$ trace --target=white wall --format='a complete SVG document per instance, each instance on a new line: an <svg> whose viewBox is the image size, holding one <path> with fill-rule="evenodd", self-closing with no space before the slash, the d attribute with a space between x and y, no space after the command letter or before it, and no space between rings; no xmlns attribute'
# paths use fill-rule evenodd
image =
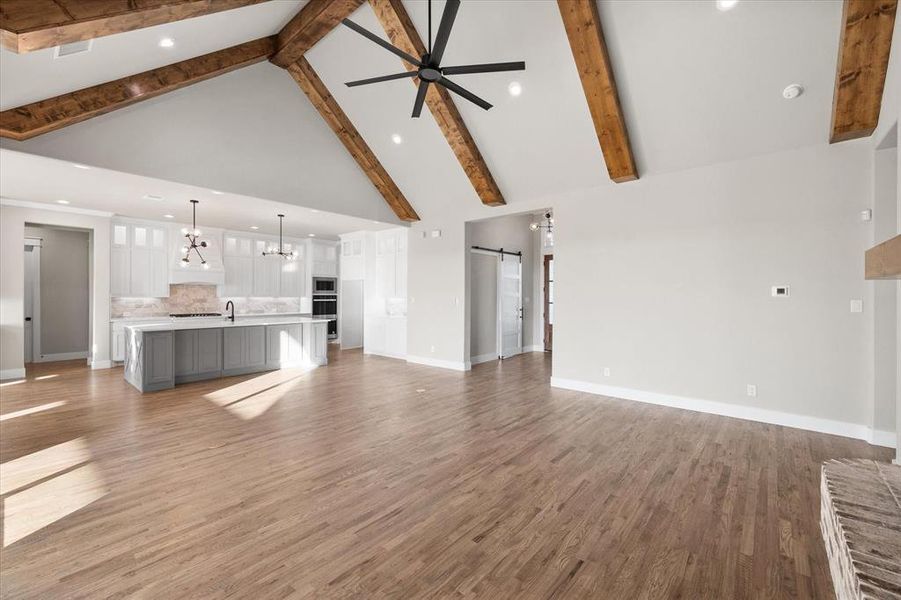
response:
<svg viewBox="0 0 901 600"><path fill-rule="evenodd" d="M25 236L42 239L40 258L40 308L41 330L40 351L45 357L63 354L88 353L90 344L90 262L89 231L26 226Z"/></svg>
<svg viewBox="0 0 901 600"><path fill-rule="evenodd" d="M92 282L91 295L91 359L93 368L107 368L111 366L110 357L109 313L110 219L106 216L2 204L0 208L0 375L4 378L24 376L24 311L23 307L24 287L24 267L23 252L26 223L39 223L51 226L80 228L91 230L91 244L94 249L91 265Z"/></svg>
<svg viewBox="0 0 901 600"><path fill-rule="evenodd" d="M635 183L605 186L539 202L555 209L556 317L553 368L555 378L683 397L818 419L813 426L864 435L872 420L872 335L868 333L871 306L865 305L863 314L850 314L849 300L866 298L869 284L863 280L862 256L870 241L869 228L859 220L859 212L871 205L873 153L867 140L801 149L671 174L647 175ZM491 215L491 209L475 208L426 216L411 232L410 275L409 352L452 367L465 364L468 341L464 309L466 234L463 220ZM790 298L771 299L770 285L791 285ZM441 238L421 237L416 231L441 229ZM759 386L756 399L746 396L747 383ZM610 367L611 377L603 377L603 368Z"/></svg>

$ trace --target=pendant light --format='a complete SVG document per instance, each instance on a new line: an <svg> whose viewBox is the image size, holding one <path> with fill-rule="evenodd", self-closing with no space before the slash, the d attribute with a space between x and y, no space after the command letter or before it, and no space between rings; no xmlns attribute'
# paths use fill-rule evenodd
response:
<svg viewBox="0 0 901 600"><path fill-rule="evenodd" d="M192 229L182 229L182 232L188 242L183 246L182 251L184 255L180 263L181 267L187 267L190 263L190 255L192 251L195 252L200 261L202 268L209 269L210 267L201 254L200 248L207 248L207 241L199 241L199 237L203 234L196 228L196 207L199 201L195 199L191 199L193 216L192 219Z"/></svg>
<svg viewBox="0 0 901 600"><path fill-rule="evenodd" d="M550 212L546 212L544 216L545 220L545 225L537 221L530 223L530 231L538 231L541 229L545 229L546 240L550 243L553 239L553 232L554 220Z"/></svg>
<svg viewBox="0 0 901 600"><path fill-rule="evenodd" d="M279 243L278 248L271 247L262 253L263 256L280 256L287 260L295 260L297 256L297 251L286 252L284 251L283 242L283 222L284 214L278 214L279 222Z"/></svg>

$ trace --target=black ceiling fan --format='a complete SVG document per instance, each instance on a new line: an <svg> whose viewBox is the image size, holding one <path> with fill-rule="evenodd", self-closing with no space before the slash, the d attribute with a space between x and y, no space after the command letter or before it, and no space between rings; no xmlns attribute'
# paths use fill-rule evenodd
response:
<svg viewBox="0 0 901 600"><path fill-rule="evenodd" d="M420 116L429 85L433 83L444 87L486 110L492 108L491 104L448 79L446 75L466 74L524 70L526 65L523 61L442 67L441 62L460 4L460 0L447 0L433 47L431 32L431 0L429 0L429 47L426 53L418 59L348 19L342 21L344 25L398 56L409 64L416 66L417 70L349 82L345 85L352 87L405 78L419 78L419 84L412 114L413 119Z"/></svg>

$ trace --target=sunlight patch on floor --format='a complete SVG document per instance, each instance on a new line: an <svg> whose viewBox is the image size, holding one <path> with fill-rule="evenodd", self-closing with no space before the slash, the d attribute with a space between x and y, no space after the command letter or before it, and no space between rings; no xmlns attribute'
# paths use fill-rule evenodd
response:
<svg viewBox="0 0 901 600"><path fill-rule="evenodd" d="M53 409L65 405L66 401L58 401L56 402L52 402L29 408L0 415L0 422L31 414Z"/></svg>
<svg viewBox="0 0 901 600"><path fill-rule="evenodd" d="M98 468L89 463L75 469L14 494L4 497L3 502L3 548L67 516L99 499L106 494L104 480Z"/></svg>
<svg viewBox="0 0 901 600"><path fill-rule="evenodd" d="M311 368L289 368L269 372L213 392L208 393L204 397L243 420L251 420L263 414L279 401L299 380L303 375L309 372Z"/></svg>
<svg viewBox="0 0 901 600"><path fill-rule="evenodd" d="M0 494L5 495L13 491L90 460L90 453L84 438L78 438L28 454L18 458L0 464Z"/></svg>
<svg viewBox="0 0 901 600"><path fill-rule="evenodd" d="M18 380L10 381L2 383L0 383L0 388L15 385L21 384L26 382L26 379L20 379Z"/></svg>
<svg viewBox="0 0 901 600"><path fill-rule="evenodd" d="M35 381L39 381L44 380L55 378L60 376L57 374L49 374L51 375L46 375L37 377L36 376Z"/></svg>

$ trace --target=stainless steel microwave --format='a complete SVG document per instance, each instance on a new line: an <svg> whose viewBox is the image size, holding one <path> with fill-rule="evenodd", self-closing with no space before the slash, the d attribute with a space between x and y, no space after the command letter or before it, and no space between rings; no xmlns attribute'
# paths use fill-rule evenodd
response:
<svg viewBox="0 0 901 600"><path fill-rule="evenodd" d="M313 278L313 293L337 293L337 280L334 278Z"/></svg>

